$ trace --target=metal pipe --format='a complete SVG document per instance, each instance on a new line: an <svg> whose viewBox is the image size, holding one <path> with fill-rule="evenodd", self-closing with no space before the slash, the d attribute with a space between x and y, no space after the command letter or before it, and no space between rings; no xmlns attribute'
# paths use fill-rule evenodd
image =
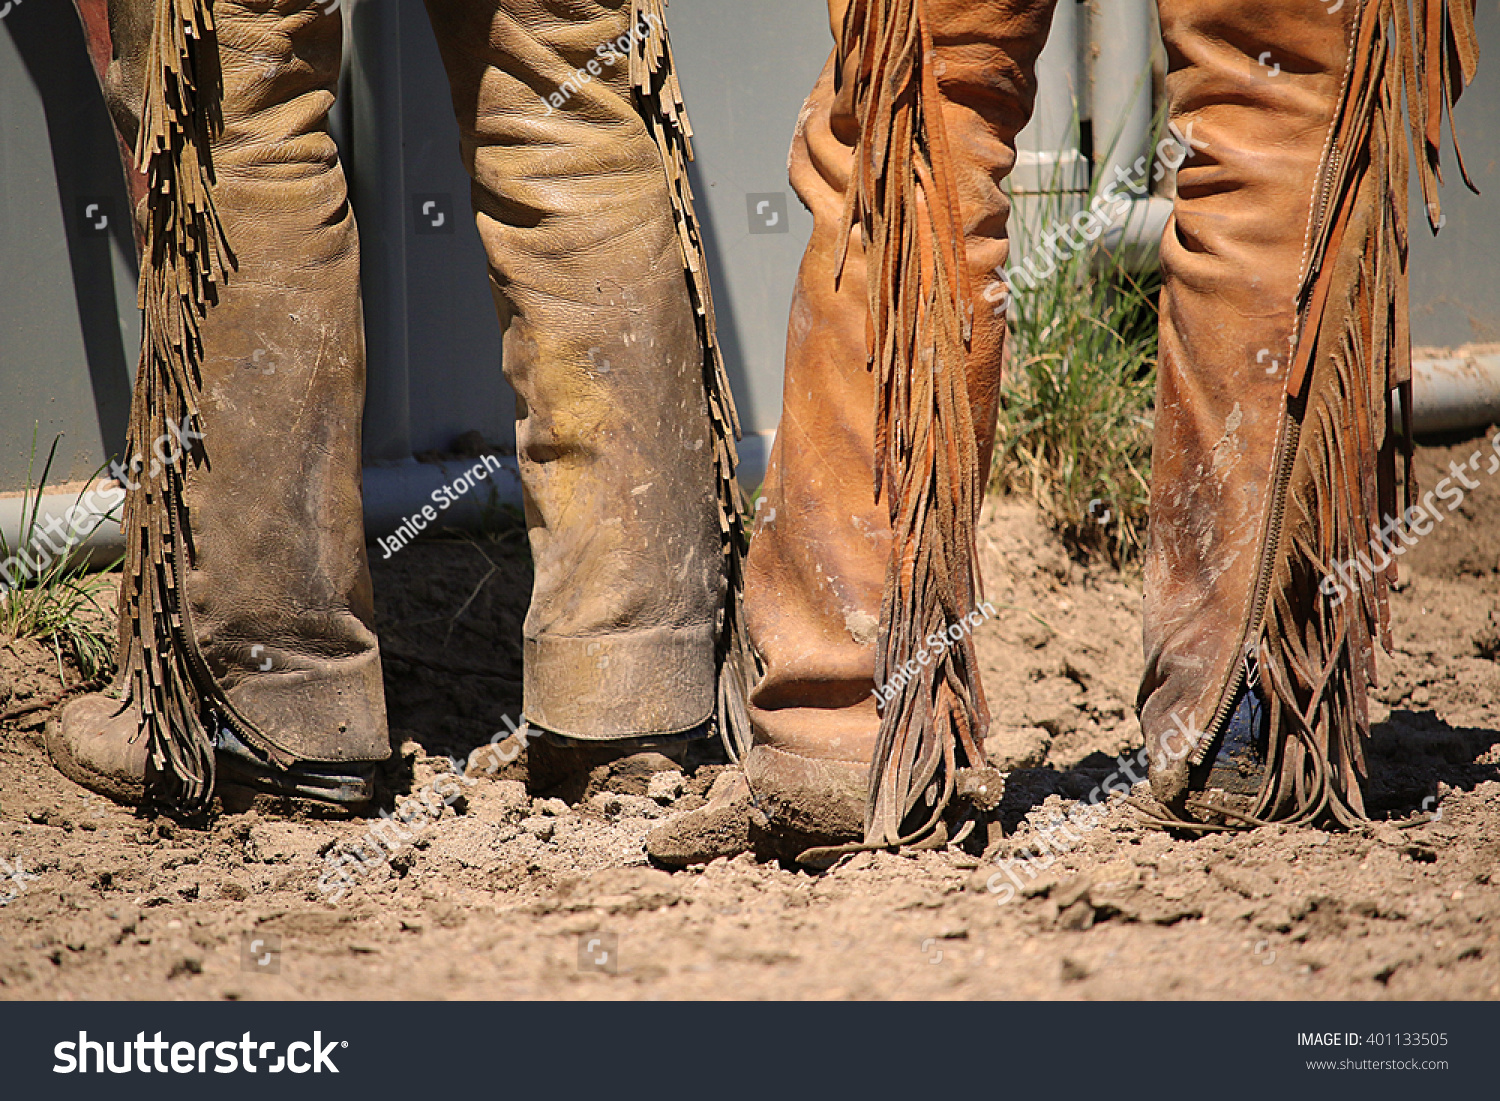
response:
<svg viewBox="0 0 1500 1101"><path fill-rule="evenodd" d="M392 533L403 521L430 506L440 514L441 526L470 529L480 527L488 509L498 504L520 507L523 500L518 465L514 456L498 456L498 464L476 459L431 463L412 460L367 466L362 471L364 523L367 542ZM74 554L86 554L90 565L98 569L109 566L123 554L124 544L119 522L120 508L109 506L120 501L122 490L114 480L102 480L80 490L46 493L41 500L36 526L45 528L55 516L60 525L76 520L76 530L88 533L67 548ZM748 494L763 482L775 431L746 434L739 444L741 485ZM0 498L0 532L12 554L17 550L31 510L31 501L18 495ZM477 466L486 466L486 477L464 493L452 492L455 483ZM35 543L25 548L29 554L44 545ZM451 493L432 496L447 487Z"/></svg>
<svg viewBox="0 0 1500 1101"><path fill-rule="evenodd" d="M405 520L430 506L441 518L440 526L476 529L494 504L522 505L519 470L514 456L501 456L487 466L486 476L463 493L461 479L477 466L486 467L483 459L429 463L412 460L363 468L364 523L367 541L391 534ZM119 522L120 509L108 507L120 499L121 489L114 481L101 481L80 491L46 493L41 500L35 529L28 526L32 502L20 496L0 498L0 531L13 557L19 548L32 557L41 552L53 557L45 542L33 539L26 547L20 547L23 530L47 529L63 532L71 522L75 532L87 533L57 549L86 556L91 567L106 567L122 555L124 544ZM53 545L63 544L66 538L52 537ZM447 487L451 492L432 496ZM12 572L21 565L18 558Z"/></svg>
<svg viewBox="0 0 1500 1101"><path fill-rule="evenodd" d="M1028 254L1049 222L1070 218L1082 208L1089 181L1089 165L1079 146L1079 120L1086 112L1086 84L1081 63L1083 25L1075 2L1064 0L1057 6L1048 39L1036 65L1036 94L1032 117L1016 137L1016 161L1007 183L1013 201L1010 228L1012 262Z"/></svg>
<svg viewBox="0 0 1500 1101"><path fill-rule="evenodd" d="M1085 83L1080 62L1082 25L1076 3L1065 0L1057 5L1050 33L1036 64L1036 95L1031 119L1016 137L1017 162L1011 177L1013 186L1025 192L1053 190L1059 186L1050 169L1060 165L1068 171L1060 185L1063 190L1083 190L1087 185L1087 168L1078 157L1078 120L1086 114Z"/></svg>
<svg viewBox="0 0 1500 1101"><path fill-rule="evenodd" d="M41 558L43 570L56 558L54 551L61 553L87 554L89 564L97 569L108 566L123 553L123 541L118 520L123 496L123 489L114 480L102 480L74 491L44 494L36 511L36 525L28 524L36 499L22 496L0 497L0 533L9 556L0 561L0 589L30 577L32 564ZM22 536L25 531L50 533L43 539L33 538L23 545ZM25 552L25 561L18 552Z"/></svg>
<svg viewBox="0 0 1500 1101"><path fill-rule="evenodd" d="M1065 0L1057 6L1050 35L1037 64L1037 97L1032 119L1017 137L1017 160L1008 185L1014 202L1010 228L1012 264L1029 254L1046 223L1065 220L1080 211L1094 170L1104 179L1116 179L1116 167L1134 178L1141 156L1151 162L1153 6L1149 0L1111 0L1092 13L1082 4ZM1101 240L1105 251L1127 270L1140 273L1155 265L1157 249L1171 211L1171 200L1153 197L1132 202L1130 211L1111 226ZM1079 119L1091 119L1096 167L1090 164L1080 148Z"/></svg>
<svg viewBox="0 0 1500 1101"><path fill-rule="evenodd" d="M1093 49L1091 113L1095 164L1103 179L1113 179L1116 166L1128 172L1141 155L1149 155L1153 114L1151 56L1154 28L1152 0L1108 0L1094 10L1090 32Z"/></svg>
<svg viewBox="0 0 1500 1101"><path fill-rule="evenodd" d="M1466 346L1456 349L1429 349L1419 351L1413 362L1413 429L1415 434L1427 435L1500 425L1500 344Z"/></svg>
<svg viewBox="0 0 1500 1101"><path fill-rule="evenodd" d="M488 510L497 505L521 506L522 496L517 462L513 456L500 456L488 463L483 459L431 463L408 460L400 463L369 466L363 469L364 526L367 541L393 533L402 522L430 507L440 515L439 526L472 529L480 526ZM467 492L458 493L466 476L475 483ZM485 478L470 477L483 469Z"/></svg>
<svg viewBox="0 0 1500 1101"><path fill-rule="evenodd" d="M469 529L478 528L495 504L519 507L524 503L516 457L499 456L488 464L482 458L431 463L412 460L366 466L362 472L364 525L367 542L392 533L403 521L430 506L441 515L441 526ZM123 553L124 545L119 519L123 491L117 482L107 479L80 488L44 493L37 511L37 528L46 529L55 516L60 526L76 520L75 530L86 534L67 546L72 553L86 554L90 565L100 569L112 564ZM775 436L775 430L747 434L739 443L741 485L747 494L762 483ZM0 498L0 533L12 555L18 548L34 501L16 494ZM485 467L485 476L465 492L457 492L454 485L478 466ZM24 550L40 549L46 545L34 542ZM451 492L432 496L447 487Z"/></svg>

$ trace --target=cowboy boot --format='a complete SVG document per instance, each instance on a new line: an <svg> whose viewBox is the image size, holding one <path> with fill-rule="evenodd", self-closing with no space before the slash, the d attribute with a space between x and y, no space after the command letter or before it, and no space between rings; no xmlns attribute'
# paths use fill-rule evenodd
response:
<svg viewBox="0 0 1500 1101"><path fill-rule="evenodd" d="M745 618L766 672L750 696L755 745L743 761L749 792L740 796L765 850L821 863L834 853L805 850L856 842L882 847L942 835L944 811L957 794L970 794L987 809L1000 800L997 773L976 784L988 718L971 641L938 636L974 613L979 600L974 538L995 428L1004 330L1000 277L1010 251L1005 229L1009 203L998 186L1015 162L1015 136L1028 119L1035 95L1033 69L1047 35L1053 3L1030 0L858 0L829 4L836 48L800 115L790 160L791 183L815 221L791 303L783 408L747 566ZM700 811L706 847L694 845L695 820L661 830L647 845L668 864L710 857L715 839L739 835L719 822L733 807Z"/></svg>
<svg viewBox="0 0 1500 1101"><path fill-rule="evenodd" d="M115 55L106 84L151 186L139 213L146 227L141 296L146 328L124 464L113 469L126 488L126 566L120 601L120 678L113 693L73 700L48 726L48 750L64 774L111 797L188 814L204 809L219 778L283 794L353 805L370 799L375 765L390 755L362 525L360 437L364 363L356 230L327 120L339 69L342 21L311 0L217 0L210 11L191 0L161 0L151 20L138 0L112 4Z"/></svg>
<svg viewBox="0 0 1500 1101"><path fill-rule="evenodd" d="M1438 223L1435 184L1442 109L1472 76L1475 59L1471 0L1354 0L1333 8L1283 0L1252 6L1221 0L1160 0L1172 121L1195 135L1196 155L1179 171L1174 211L1163 238L1160 352L1144 612L1146 667L1138 701L1151 760L1151 784L1169 823L1214 830L1278 820L1362 819L1368 688L1374 681L1373 639L1388 643L1386 592L1404 543L1387 543L1390 531L1419 520L1407 463L1405 512L1397 506L1396 454L1409 450L1409 432L1395 423L1391 393L1406 385L1404 408L1410 409L1406 284L1407 140L1401 110L1403 83L1420 143L1418 162L1434 229ZM1392 551L1354 581L1338 569L1378 546Z"/></svg>
<svg viewBox="0 0 1500 1101"><path fill-rule="evenodd" d="M685 740L747 727L735 646L741 531L734 469L734 414L716 341L706 268L687 181L688 134L659 1L427 0L448 77L503 336L503 366L518 398L517 449L536 580L524 629L524 710L535 739L529 748L533 788L547 788L574 764L584 768L612 755Z"/></svg>

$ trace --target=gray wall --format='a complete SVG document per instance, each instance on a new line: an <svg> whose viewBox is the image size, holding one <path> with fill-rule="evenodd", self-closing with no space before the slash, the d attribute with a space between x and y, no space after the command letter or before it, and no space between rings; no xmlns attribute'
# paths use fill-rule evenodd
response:
<svg viewBox="0 0 1500 1101"><path fill-rule="evenodd" d="M0 20L0 492L21 488L34 422L44 446L63 432L61 477L84 477L121 444L139 335L125 201L110 130L71 4L63 0L27 0ZM499 337L443 75L422 5L412 0L346 0L352 56L335 125L350 174L364 257L365 314L371 356L366 458L386 462L445 445L470 428L499 443L513 439L513 397L499 373ZM680 73L696 129L695 185L706 232L724 342L747 433L768 433L779 416L786 319L794 275L811 223L786 182L786 155L799 107L832 46L824 7L818 0L677 0L669 10ZM1500 284L1492 277L1500 230L1500 0L1480 0L1480 34L1487 56L1478 81L1459 106L1460 132L1482 199L1463 192L1448 154L1447 226L1436 244L1413 217L1413 332L1418 344L1500 341ZM422 203L434 201L452 232L419 232ZM745 448L752 484L764 459L764 439Z"/></svg>
<svg viewBox="0 0 1500 1101"><path fill-rule="evenodd" d="M367 461L398 461L416 452L445 449L456 436L475 429L497 444L514 442L514 397L500 371L500 334L489 287L486 264L469 204L469 181L459 158L459 139L445 77L423 4L409 0L354 0L345 4L349 33L345 77L335 129L351 182L353 204L360 229L369 380L365 433Z"/></svg>
<svg viewBox="0 0 1500 1101"><path fill-rule="evenodd" d="M1482 194L1475 196L1463 186L1451 148L1444 150L1444 186L1440 193L1446 223L1436 240L1427 227L1419 186L1413 177L1410 250L1412 335L1417 345L1453 346L1473 342L1500 343L1500 200L1500 0L1479 0L1477 16L1482 58L1476 79L1457 105L1457 131L1469 173Z"/></svg>
<svg viewBox="0 0 1500 1101"><path fill-rule="evenodd" d="M441 448L462 431L477 428L494 441L513 441L514 397L499 375L499 339L481 248L469 210L469 183L458 158L459 141L440 61L422 5L397 0L352 0L349 6L353 45L338 126L361 230L371 390L366 419L366 454L371 460L394 460L419 450ZM670 10L674 49L695 130L694 186L705 230L723 347L747 437L770 433L779 417L784 338L792 285L812 221L787 186L786 156L801 103L832 48L825 9L816 3L790 4L785 0L677 0ZM743 449L747 480L758 481L767 442L751 438Z"/></svg>
<svg viewBox="0 0 1500 1101"><path fill-rule="evenodd" d="M721 321L721 336L745 430L772 432L779 418L786 328L795 274L812 227L812 219L793 194L787 180L787 158L798 113L833 46L824 4L780 0L677 0L669 10L674 47L695 132L697 198L705 220L713 285Z"/></svg>
<svg viewBox="0 0 1500 1101"><path fill-rule="evenodd" d="M139 338L134 250L128 205L111 123L86 52L81 26L71 2L35 0L13 7L0 24L0 492L23 488L35 424L39 449L44 455L57 433L63 435L51 481L87 478L123 440Z"/></svg>

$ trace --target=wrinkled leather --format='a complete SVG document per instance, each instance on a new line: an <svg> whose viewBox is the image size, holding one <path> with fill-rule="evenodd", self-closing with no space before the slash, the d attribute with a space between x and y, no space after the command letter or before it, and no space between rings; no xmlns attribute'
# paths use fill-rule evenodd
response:
<svg viewBox="0 0 1500 1101"><path fill-rule="evenodd" d="M1347 64L1350 32L1360 5L1350 1L1340 13L1300 0L1271 0L1254 6L1227 0L1158 0L1169 65L1167 81L1171 120L1180 132L1191 132L1197 149L1179 170L1174 209L1163 236L1160 345L1144 609L1145 668L1139 698L1155 796L1169 803L1180 799L1189 785L1189 760L1181 751L1182 729L1207 732L1248 640L1253 591L1297 312L1297 297L1318 171Z"/></svg>
<svg viewBox="0 0 1500 1101"><path fill-rule="evenodd" d="M340 67L342 18L310 0L217 0L214 6L223 75L223 134L213 143L217 207L238 265L203 321L202 417L207 464L192 471L187 494L195 553L187 580L199 649L230 699L270 747L299 760L327 762L384 760L390 753L363 531L360 454L364 361L357 236L343 172L326 125ZM150 25L148 0L114 0L110 19L115 55L105 78L113 116L128 139L138 127Z"/></svg>
<svg viewBox="0 0 1500 1101"><path fill-rule="evenodd" d="M623 0L427 0L448 76L502 330L504 369L517 394L517 443L535 573L532 602L525 624L525 711L529 722L576 739L596 740L685 731L706 722L714 711L716 621L724 584L703 361L661 157L633 102L625 56L608 65L597 49L629 32L631 4ZM599 68L559 107L543 101L593 60Z"/></svg>
<svg viewBox="0 0 1500 1101"><path fill-rule="evenodd" d="M881 600L892 545L888 505L874 497L875 390L867 349L866 267L858 229L846 241L839 233L859 131L846 78L835 95L834 66L859 63L834 53L800 114L789 163L791 185L812 214L815 226L800 268L791 306L782 412L748 562L745 603L751 639L767 667L750 700L757 746L746 766L753 787L791 792L815 775L821 788L803 800L819 823L845 823L829 834L859 835L863 818L863 791L881 719L872 696ZM1015 163L1014 137L1029 118L1035 94L1034 64L1047 36L1053 4L1007 0L944 0L924 6L934 41L937 77L956 179L975 319L966 369L982 471L989 467L997 408L1005 321L982 296L1008 258L1008 201L998 186ZM837 41L847 3L830 3L831 28ZM837 788L848 792L841 814L825 806ZM845 783L828 779L832 765L843 765ZM834 275L847 247L848 255L838 284Z"/></svg>

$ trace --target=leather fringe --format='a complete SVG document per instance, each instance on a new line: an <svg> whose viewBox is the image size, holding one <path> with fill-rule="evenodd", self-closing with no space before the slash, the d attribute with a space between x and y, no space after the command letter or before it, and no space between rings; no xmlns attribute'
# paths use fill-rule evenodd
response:
<svg viewBox="0 0 1500 1101"><path fill-rule="evenodd" d="M143 337L126 444L134 484L128 487L123 519L126 556L120 599L121 673L149 741L147 800L165 810L191 815L205 809L215 784L210 711L224 696L199 654L186 591L186 576L194 551L185 492L191 466L207 463L199 405L203 351L200 326L235 262L214 205L211 141L222 129L222 86L211 0L160 0L156 5L137 158L147 177L145 248L138 303L143 313Z"/></svg>
<svg viewBox="0 0 1500 1101"><path fill-rule="evenodd" d="M868 273L868 348L876 387L875 496L886 499L894 535L880 618L875 681L883 685L924 646L923 639L960 621L976 606L979 588L974 541L983 488L967 381L967 354L972 322L966 253L923 0L853 0L845 12L838 57L853 68L836 74L839 87L851 80L860 136L840 239L849 241L855 223L862 233ZM936 654L885 706L871 769L864 844L895 847L941 833L943 815L954 798L961 769L984 767L983 742L989 721L971 638L965 631L960 642Z"/></svg>
<svg viewBox="0 0 1500 1101"><path fill-rule="evenodd" d="M718 676L716 722L729 757L736 762L750 749L751 729L747 703L750 676L761 671L748 641L743 616L744 559L748 544L737 472L737 442L741 431L716 330L715 316L701 229L695 213L688 164L693 158L692 131L677 77L665 19L666 0L631 0L632 31L629 76L640 115L660 151L679 235L687 284L703 353L703 378L711 425L726 589L720 612L716 649Z"/></svg>
<svg viewBox="0 0 1500 1101"><path fill-rule="evenodd" d="M1248 823L1334 820L1348 825L1364 819L1365 748L1369 735L1367 690L1376 683L1373 641L1390 648L1388 594L1397 555L1385 551L1409 525L1404 513L1415 503L1409 411L1398 430L1391 393L1401 391L1404 410L1410 410L1410 339L1407 324L1407 142L1402 119L1402 89L1429 221L1435 233L1443 221L1437 196L1442 116L1473 76L1477 61L1473 0L1367 0L1355 29L1349 69L1321 169L1298 303L1297 339L1276 461L1284 494L1273 496L1266 535L1276 546L1259 606L1265 612L1250 638L1272 706L1267 778ZM1397 514L1397 451L1405 455L1403 510ZM1338 564L1371 562L1378 554L1380 565L1335 573ZM1401 515L1400 526L1382 538L1381 525Z"/></svg>

